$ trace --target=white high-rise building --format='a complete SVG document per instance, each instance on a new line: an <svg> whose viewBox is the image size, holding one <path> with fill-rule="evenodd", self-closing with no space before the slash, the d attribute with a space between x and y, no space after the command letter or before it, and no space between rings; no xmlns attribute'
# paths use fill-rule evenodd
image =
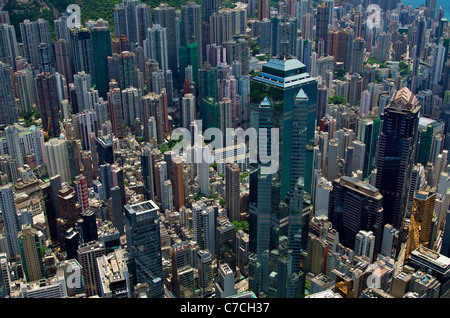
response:
<svg viewBox="0 0 450 318"><path fill-rule="evenodd" d="M374 261L373 260L374 255L375 237L371 231L365 231L361 230L356 236L355 241L355 246L354 251L357 256L365 256L369 258L370 262Z"/></svg>
<svg viewBox="0 0 450 318"><path fill-rule="evenodd" d="M353 153L353 169L351 169L355 172L360 171L362 172L364 168L365 152L365 144L360 141L356 140L352 142L352 147L354 148Z"/></svg>
<svg viewBox="0 0 450 318"><path fill-rule="evenodd" d="M183 95L181 102L181 121L182 127L189 129L190 125L195 119L196 115L195 112L196 106L196 102L195 95L190 93Z"/></svg>
<svg viewBox="0 0 450 318"><path fill-rule="evenodd" d="M70 182L70 172L69 161L67 153L65 140L61 138L52 138L48 142L44 142L46 163L48 168L49 178L59 174L62 182Z"/></svg>

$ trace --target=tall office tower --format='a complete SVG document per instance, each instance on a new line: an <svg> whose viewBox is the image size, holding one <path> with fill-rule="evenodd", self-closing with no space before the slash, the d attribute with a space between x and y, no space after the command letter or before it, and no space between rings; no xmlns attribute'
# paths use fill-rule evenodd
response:
<svg viewBox="0 0 450 318"><path fill-rule="evenodd" d="M416 52L415 56L410 56L414 59L416 58L421 60L421 56L426 44L425 42L426 24L426 20L424 16L420 15L418 21L416 18L416 31L414 39L414 44L416 48Z"/></svg>
<svg viewBox="0 0 450 318"><path fill-rule="evenodd" d="M174 7L170 7L167 3L163 3L154 9L154 22L164 28L166 28L167 35L167 39L171 39L167 41L168 55L168 67L174 74L177 70L178 61L178 55L177 40L176 42L177 35L175 19L176 15Z"/></svg>
<svg viewBox="0 0 450 318"><path fill-rule="evenodd" d="M183 166L184 166L182 162L174 162L173 165L173 183L174 207L175 211L179 211L181 207L185 206L185 202L184 181Z"/></svg>
<svg viewBox="0 0 450 318"><path fill-rule="evenodd" d="M112 131L116 137L121 138L125 136L124 126L123 109L122 111L121 93L120 88L116 87L111 89L107 94L108 102L108 108L110 116L110 120L112 125Z"/></svg>
<svg viewBox="0 0 450 318"><path fill-rule="evenodd" d="M192 266L193 262L192 257L193 257L192 246L189 241L184 241L177 244L172 245L171 253L172 267L172 277L173 291L175 295L179 298L189 298L194 297L195 293L194 273L194 269Z"/></svg>
<svg viewBox="0 0 450 318"><path fill-rule="evenodd" d="M213 13L218 11L219 5L219 1L217 0L206 0L202 2L202 21L205 22L209 22L209 18L212 14Z"/></svg>
<svg viewBox="0 0 450 318"><path fill-rule="evenodd" d="M81 266L84 279L84 283L87 297L90 297L98 295L101 295L101 281L98 269L98 258L102 257L105 253L105 248L102 243L100 243L97 241L92 241L94 242L85 243L79 246L78 251L77 249L78 260Z"/></svg>
<svg viewBox="0 0 450 318"><path fill-rule="evenodd" d="M42 61L39 55L39 44L43 44L47 46L49 51L49 60L53 62L53 53L51 37L49 23L49 21L42 19L32 22L26 18L24 21L20 23L20 29L21 37L23 45L24 55L30 64L32 64L35 69L40 69L42 66Z"/></svg>
<svg viewBox="0 0 450 318"><path fill-rule="evenodd" d="M89 202L88 189L86 181L86 177L83 176L83 175L79 175L75 177L74 183L74 187L76 194L77 200L81 207L82 212L87 211L89 208Z"/></svg>
<svg viewBox="0 0 450 318"><path fill-rule="evenodd" d="M240 171L239 167L235 164L231 165L227 165L225 170L226 192L225 201L226 199L226 206L228 217L230 221L240 221L240 207L239 203L240 199Z"/></svg>
<svg viewBox="0 0 450 318"><path fill-rule="evenodd" d="M164 293L162 260L160 234L160 228L158 212L159 208L152 200L129 205L125 205L125 223L127 242L127 250L129 257L129 271L132 276L133 285L140 283L147 283L149 288L149 293L152 298L162 298Z"/></svg>
<svg viewBox="0 0 450 318"><path fill-rule="evenodd" d="M262 21L264 19L269 19L270 17L270 1L268 0L258 0L257 11L257 17L259 21Z"/></svg>
<svg viewBox="0 0 450 318"><path fill-rule="evenodd" d="M440 83L441 83L442 75L444 68L445 61L446 55L446 48L441 44L443 43L439 43L435 48L434 50L433 59L432 69L431 87L433 87L432 85L436 85Z"/></svg>
<svg viewBox="0 0 450 318"><path fill-rule="evenodd" d="M213 285L213 279L212 260L211 253L206 249L197 251L197 257L198 281L198 285L200 289L203 296L207 296L211 294Z"/></svg>
<svg viewBox="0 0 450 318"><path fill-rule="evenodd" d="M435 19L436 17L436 7L437 1L435 0L426 0L425 3L425 7L428 8L428 17L432 19Z"/></svg>
<svg viewBox="0 0 450 318"><path fill-rule="evenodd" d="M5 125L12 124L18 122L18 112L16 104L14 89L13 76L12 68L10 65L0 61L0 123Z"/></svg>
<svg viewBox="0 0 450 318"><path fill-rule="evenodd" d="M35 78L36 91L37 99L37 105L41 115L42 121L42 126L44 131L48 136L50 138L59 137L61 132L59 122L58 112L59 106L57 94L57 79L55 75L46 73L40 73Z"/></svg>
<svg viewBox="0 0 450 318"><path fill-rule="evenodd" d="M70 30L70 34L71 42L70 46L72 51L71 58L72 56L72 65L74 74L83 71L90 74L92 82L96 82L95 71L94 67L93 44L91 32L86 28L75 28Z"/></svg>
<svg viewBox="0 0 450 318"><path fill-rule="evenodd" d="M15 70L16 69L16 65L15 61L17 56L19 55L18 48L14 26L6 24L0 24L0 61L7 64Z"/></svg>
<svg viewBox="0 0 450 318"><path fill-rule="evenodd" d="M153 165L151 152L151 148L148 145L143 147L141 157L141 168L144 186L144 198L147 200L154 200L154 188Z"/></svg>
<svg viewBox="0 0 450 318"><path fill-rule="evenodd" d="M408 88L402 88L393 95L391 103L385 108L384 113L383 124L379 141L379 147L377 159L377 172L375 185L379 190L383 198L383 205L384 211L383 220L383 224L392 224L396 229L400 229L403 223L403 218L406 211L406 206L411 176L411 172L415 156L418 136L418 125L420 106L417 99Z"/></svg>
<svg viewBox="0 0 450 318"><path fill-rule="evenodd" d="M20 226L18 217L16 212L16 208L13 190L12 183L6 185L0 186L0 207L2 212L2 216L5 230L7 244L10 255L20 255L20 249L18 239L18 234L20 230Z"/></svg>
<svg viewBox="0 0 450 318"><path fill-rule="evenodd" d="M352 53L353 61L351 65L351 71L354 73L358 73L362 74L364 65L364 63L363 65L366 47L366 42L361 38L356 38L353 42L352 49Z"/></svg>
<svg viewBox="0 0 450 318"><path fill-rule="evenodd" d="M150 28L146 30L147 33L146 40L143 40L144 54L147 58L152 59L157 61L160 69L165 73L168 69L168 59L169 55L168 50L168 42L171 40L167 38L167 28L162 28L159 24L155 24Z"/></svg>
<svg viewBox="0 0 450 318"><path fill-rule="evenodd" d="M88 91L91 87L92 83L91 79L91 75L83 71L74 74L74 82L76 97L76 101L78 112L82 112L91 108L88 95Z"/></svg>
<svg viewBox="0 0 450 318"><path fill-rule="evenodd" d="M234 274L229 265L225 263L226 264L220 264L218 270L215 286L216 294L216 298L224 298L235 295L237 292L234 285Z"/></svg>
<svg viewBox="0 0 450 318"><path fill-rule="evenodd" d="M64 219L67 223L69 228L75 226L77 220L79 219L81 210L80 206L77 202L77 197L75 192L73 188L69 187L64 187L58 191L58 198L60 214L60 218Z"/></svg>
<svg viewBox="0 0 450 318"><path fill-rule="evenodd" d="M95 76L93 82L95 84L95 88L100 96L106 99L108 90L109 90L108 85L108 56L112 56L112 45L111 32L108 25L108 22L102 19L98 19L95 23L90 29L91 33L94 70Z"/></svg>
<svg viewBox="0 0 450 318"><path fill-rule="evenodd" d="M83 211L80 215L81 219L77 220L79 221L82 220L81 225L80 234L82 234L83 239L85 244L86 243L99 240L98 234L97 230L98 231L95 212L93 210L89 210L87 211Z"/></svg>
<svg viewBox="0 0 450 318"><path fill-rule="evenodd" d="M191 123L196 119L196 99L194 94L190 93L183 95L181 102L181 126L188 129L189 128Z"/></svg>
<svg viewBox="0 0 450 318"><path fill-rule="evenodd" d="M419 247L424 246L431 249L433 246L433 225L434 227L433 216L436 199L436 193L430 189L419 189L414 196L410 220L409 231L409 236L407 244L407 255Z"/></svg>
<svg viewBox="0 0 450 318"><path fill-rule="evenodd" d="M370 263L372 263L374 259L375 254L374 253L375 241L375 237L371 231L368 231L360 230L356 236L355 241L355 247L354 251L356 256L366 256L369 260Z"/></svg>
<svg viewBox="0 0 450 318"><path fill-rule="evenodd" d="M327 39L328 31L329 17L331 13L332 8L328 7L325 3L326 2L322 2L317 8L316 23L316 37L317 41L323 41L324 45L324 52L326 52ZM320 51L319 54L320 56Z"/></svg>
<svg viewBox="0 0 450 318"><path fill-rule="evenodd" d="M140 4L138 0L123 0L121 4L116 4L114 11L114 19L117 37L124 35L134 44L142 46L142 42L145 38L145 32L151 25L151 7L145 4Z"/></svg>
<svg viewBox="0 0 450 318"><path fill-rule="evenodd" d="M45 278L46 275L42 258L40 241L38 235L37 230L31 227L31 225L25 225L22 229L18 234L18 239L22 264L23 271L27 282L33 282Z"/></svg>
<svg viewBox="0 0 450 318"><path fill-rule="evenodd" d="M55 47L56 69L57 73L58 72L65 77L68 82L73 82L73 76L71 62L69 42L65 38L61 38L54 42Z"/></svg>
<svg viewBox="0 0 450 318"><path fill-rule="evenodd" d="M355 247L355 238L360 230L371 231L375 237L374 255L378 255L381 249L383 210L382 206L384 199L378 190L369 184L356 179L343 176L333 182L333 189L330 195L330 200L328 216L334 227L339 233L340 242L345 246L354 249Z"/></svg>
<svg viewBox="0 0 450 318"><path fill-rule="evenodd" d="M201 67L203 59L202 38L201 6L194 2L190 1L186 4L181 6L180 36L180 46L185 47L187 46L187 44L197 43L198 57L198 66ZM177 70L173 70L174 73Z"/></svg>
<svg viewBox="0 0 450 318"><path fill-rule="evenodd" d="M258 93L253 96L268 96L279 110L275 114L274 122L280 122L281 129L280 142L280 156L281 166L279 170L281 171L281 198L285 198L291 187L292 159L293 153L293 127L294 123L297 119L294 120L295 99L301 88L308 99L308 104L303 100L300 106L304 109L308 109L307 120L308 125L314 125L316 114L317 90L317 81L306 72L306 66L298 60L287 55L272 59L263 65L262 72L255 76L251 82L251 90ZM311 193L311 183L306 176L313 172L305 171L305 188L304 189L306 193ZM306 151L312 153L313 149L312 145L314 136L307 140ZM306 126L307 136L311 136L312 131L308 131L311 126ZM305 162L305 167L312 167L312 163ZM251 100L251 102L260 103L262 100ZM312 160L312 156L307 153L306 157Z"/></svg>

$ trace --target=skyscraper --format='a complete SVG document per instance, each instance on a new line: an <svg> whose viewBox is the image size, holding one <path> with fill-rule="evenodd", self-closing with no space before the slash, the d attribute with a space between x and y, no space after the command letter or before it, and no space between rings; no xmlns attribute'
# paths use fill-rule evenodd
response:
<svg viewBox="0 0 450 318"><path fill-rule="evenodd" d="M240 198L240 171L239 167L235 164L231 165L227 165L225 170L226 192L226 196L225 198L226 202L226 206L228 214L229 221L240 221L240 208L239 204Z"/></svg>
<svg viewBox="0 0 450 318"><path fill-rule="evenodd" d="M18 217L16 211L16 207L14 198L13 187L11 183L0 187L0 208L2 212L2 216L5 229L6 238L8 246L8 249L11 255L20 255L20 251L18 239L18 234L20 230L20 226Z"/></svg>
<svg viewBox="0 0 450 318"><path fill-rule="evenodd" d="M0 123L5 125L12 124L18 122L18 111L16 105L16 101L14 92L13 75L12 68L10 65L0 61Z"/></svg>
<svg viewBox="0 0 450 318"><path fill-rule="evenodd" d="M325 2L323 2L317 7L316 24L316 37L317 41L323 41L324 45L323 50L323 52L326 52L327 38L328 30L329 18L332 9L325 4ZM320 56L320 50L318 53L319 53Z"/></svg>
<svg viewBox="0 0 450 318"><path fill-rule="evenodd" d="M78 255L78 260L82 268L83 275L86 294L89 297L97 295L101 296L101 281L99 272L98 267L98 258L102 257L105 253L105 248L102 244L97 241L92 241L94 242L85 243L79 246L77 253Z"/></svg>
<svg viewBox="0 0 450 318"><path fill-rule="evenodd" d="M24 55L27 59L30 64L32 64L35 69L41 69L42 65L42 60L39 53L39 46L41 43L47 47L49 51L49 60L53 62L53 53L49 21L42 19L32 22L26 18L24 21L20 23L20 32L22 41L24 45Z"/></svg>
<svg viewBox="0 0 450 318"><path fill-rule="evenodd" d="M317 87L317 81L306 72L306 66L298 60L288 55L284 55L273 59L263 65L262 72L255 76L251 82L252 102L256 103L260 103L264 96L268 96L272 101L275 110L274 117L274 122L279 122L281 130L279 144L281 160L280 174L281 178L281 199L285 198L291 187L298 180L294 180L291 184L293 147L293 134L295 99L301 89L303 90L302 101L298 106L308 110L307 121L308 125L314 125L316 115ZM306 140L306 151L312 153L313 149L313 139ZM306 128L307 136L312 137L313 131L307 131L313 126L309 126L298 129L301 130ZM308 179L308 184L305 184L305 192L311 193L311 185ZM312 167L312 164L305 162L306 167ZM312 159L312 156L307 153L306 158ZM308 99L306 104L304 94ZM313 172L305 171L308 175ZM254 100L257 95L259 100ZM296 112L299 117L301 112Z"/></svg>
<svg viewBox="0 0 450 318"><path fill-rule="evenodd" d="M194 2L190 1L186 4L181 6L180 36L180 46L187 46L187 44L197 43L198 55L198 66L201 67L203 58L202 55L202 41L201 6Z"/></svg>
<svg viewBox="0 0 450 318"><path fill-rule="evenodd" d="M94 68L95 76L93 82L95 84L95 88L98 92L99 96L106 99L108 90L108 58L112 53L112 44L111 33L107 22L102 19L98 19L95 23L91 28L92 47Z"/></svg>
<svg viewBox="0 0 450 318"><path fill-rule="evenodd" d="M406 211L406 206L413 162L415 157L418 135L418 125L420 106L417 99L408 88L405 87L395 93L390 104L384 109L383 124L379 142L379 147L377 163L377 172L375 185L383 196L383 224L392 224L396 229L400 229L403 223L403 218Z"/></svg>
<svg viewBox="0 0 450 318"><path fill-rule="evenodd" d="M14 26L6 24L0 24L0 61L8 64L16 70L16 65L15 60L18 55L19 54Z"/></svg>
<svg viewBox="0 0 450 318"><path fill-rule="evenodd" d="M129 270L133 278L133 284L142 283L147 283L149 287L149 292L152 298L159 298L163 297L163 275L159 219L158 215L159 207L152 201L145 201L134 205L125 204L125 222L127 241L127 249L130 260Z"/></svg>
<svg viewBox="0 0 450 318"><path fill-rule="evenodd" d="M360 230L371 231L375 237L374 255L378 255L381 249L381 242L383 229L382 225L383 217L383 197L377 189L371 185L363 182L356 179L345 176L337 179L333 183L333 189L330 194L330 201L328 213L329 218L334 227L339 233L340 242L345 246L355 250L355 239Z"/></svg>
<svg viewBox="0 0 450 318"><path fill-rule="evenodd" d="M57 89L57 79L55 75L46 73L41 73L35 77L36 90L38 103L37 104L41 115L42 121L42 126L45 134L50 138L59 137L61 132L60 127L58 113L59 106L58 102Z"/></svg>
<svg viewBox="0 0 450 318"><path fill-rule="evenodd" d="M174 7L170 7L167 3L163 3L154 9L154 22L162 27L167 29L167 38L171 40L167 42L168 52L168 67L174 74L177 70L177 56L178 52L177 47L177 40L176 42L177 34L175 20L176 15Z"/></svg>
<svg viewBox="0 0 450 318"><path fill-rule="evenodd" d="M147 33L146 40L143 41L144 55L150 59L153 59L157 61L159 65L159 68L165 72L169 69L168 60L169 55L168 48L168 41L171 41L167 37L167 28L162 28L159 24L155 24L153 27L146 30Z"/></svg>
<svg viewBox="0 0 450 318"><path fill-rule="evenodd" d="M26 278L27 282L39 281L41 279L45 278L44 264L42 260L42 256L40 248L40 244L36 229L32 228L31 225L27 225L19 232L18 237L19 244L23 270Z"/></svg>

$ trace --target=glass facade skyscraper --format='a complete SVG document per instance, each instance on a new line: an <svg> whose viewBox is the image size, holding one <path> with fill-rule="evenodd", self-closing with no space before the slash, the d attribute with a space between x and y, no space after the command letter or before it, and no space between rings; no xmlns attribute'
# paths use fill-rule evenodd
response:
<svg viewBox="0 0 450 318"><path fill-rule="evenodd" d="M124 206L125 218L124 217L127 241L127 249L129 257L129 270L133 277L133 283L147 283L149 288L149 292L152 298L159 298L163 297L163 275L159 218L158 213L159 207L152 201L146 201L131 205L128 204Z"/></svg>

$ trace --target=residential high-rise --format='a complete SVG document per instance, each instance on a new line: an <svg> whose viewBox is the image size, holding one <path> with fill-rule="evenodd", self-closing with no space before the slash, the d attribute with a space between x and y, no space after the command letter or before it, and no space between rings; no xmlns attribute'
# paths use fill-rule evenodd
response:
<svg viewBox="0 0 450 318"><path fill-rule="evenodd" d="M331 14L332 7L331 9L325 2L323 2L317 7L316 24L316 37L317 41L323 41L324 45L323 50L323 52L326 52L327 38L328 31L329 17ZM320 51L319 54L321 56Z"/></svg>
<svg viewBox="0 0 450 318"><path fill-rule="evenodd" d="M73 82L73 76L71 63L69 42L64 38L57 39L54 44L55 48L56 67L56 71L64 76L68 82Z"/></svg>
<svg viewBox="0 0 450 318"><path fill-rule="evenodd" d="M181 6L180 34L180 46L184 47L188 44L197 43L198 57L198 66L201 67L203 59L202 41L202 37L201 6L194 2L190 1Z"/></svg>
<svg viewBox="0 0 450 318"><path fill-rule="evenodd" d="M229 220L232 221L240 221L240 208L239 204L240 198L240 171L239 167L235 164L231 165L227 165L225 169L226 193L225 198L226 202L226 206Z"/></svg>
<svg viewBox="0 0 450 318"><path fill-rule="evenodd" d="M147 33L146 38L143 42L144 54L147 58L156 60L158 63L160 69L165 73L169 68L168 59L169 55L168 48L168 44L170 40L167 36L167 28L162 27L157 23L150 28L146 30Z"/></svg>
<svg viewBox="0 0 450 318"><path fill-rule="evenodd" d="M236 294L236 290L234 286L234 274L229 265L225 263L220 265L218 269L217 277L215 285L216 295L217 298L225 298Z"/></svg>
<svg viewBox="0 0 450 318"><path fill-rule="evenodd" d="M353 61L351 65L351 71L354 73L358 73L362 74L364 65L364 63L363 65L366 47L366 43L363 38L357 38L353 41L352 48L352 53Z"/></svg>
<svg viewBox="0 0 450 318"><path fill-rule="evenodd" d="M14 198L13 187L11 183L0 187L0 208L2 212L2 215L5 231L8 247L8 249L11 255L20 255L20 249L18 239L18 234L20 230L20 226L18 217L16 211L16 207Z"/></svg>
<svg viewBox="0 0 450 318"><path fill-rule="evenodd" d="M185 200L184 181L183 166L184 166L183 162L175 162L174 160L173 165L173 185L174 207L175 211L179 211L181 207L185 206Z"/></svg>
<svg viewBox="0 0 450 318"><path fill-rule="evenodd" d="M124 35L134 44L141 46L146 36L145 33L148 28L152 26L151 11L151 6L139 2L139 0L123 0L121 4L116 4L114 11L114 19L116 34L118 38L123 35Z"/></svg>
<svg viewBox="0 0 450 318"><path fill-rule="evenodd" d="M64 139L57 138L51 138L48 142L44 143L44 148L48 171L49 176L52 177L60 174L62 182L67 182L72 181L70 172L69 161L67 153L67 145Z"/></svg>
<svg viewBox="0 0 450 318"><path fill-rule="evenodd" d="M356 235L355 242L355 247L354 251L357 256L365 256L370 260L368 261L373 262L375 254L374 253L375 241L375 237L371 231L366 231L362 230Z"/></svg>
<svg viewBox="0 0 450 318"><path fill-rule="evenodd" d="M59 105L58 101L57 90L57 79L54 74L44 73L40 73L35 78L36 91L37 99L37 105L39 109L41 115L42 121L42 126L44 133L49 138L55 138L59 137L61 132L58 114Z"/></svg>
<svg viewBox="0 0 450 318"><path fill-rule="evenodd" d="M87 297L91 297L96 295L101 296L101 281L100 274L98 268L98 259L104 255L105 255L105 248L102 243L96 241L91 242L80 245L77 252L78 256L78 260L82 268L86 293Z"/></svg>
<svg viewBox="0 0 450 318"><path fill-rule="evenodd" d="M15 31L14 26L7 24L0 24L0 61L7 64L14 69L16 69L16 65L15 60L18 55L19 55Z"/></svg>
<svg viewBox="0 0 450 318"><path fill-rule="evenodd" d="M69 228L74 227L76 223L80 216L81 211L80 206L77 202L77 197L75 192L73 188L65 187L58 191L58 198L60 213L61 213L60 218L64 219L67 223Z"/></svg>
<svg viewBox="0 0 450 318"><path fill-rule="evenodd" d="M0 123L5 125L12 124L18 122L18 113L15 96L14 90L13 75L12 66L3 62L0 62Z"/></svg>
<svg viewBox="0 0 450 318"><path fill-rule="evenodd" d="M70 46L72 51L71 58L72 56L72 65L74 73L84 71L90 75L93 82L96 82L96 78L94 61L92 36L90 30L86 28L74 28L70 30L70 34L71 42Z"/></svg>
<svg viewBox="0 0 450 318"><path fill-rule="evenodd" d="M395 93L390 104L384 109L383 124L379 141L379 147L377 159L377 170L375 186L379 189L380 193L383 197L383 224L391 224L397 229L401 228L406 210L408 191L416 151L418 135L418 126L420 106L417 99L408 88L405 87Z"/></svg>
<svg viewBox="0 0 450 318"><path fill-rule="evenodd" d="M270 17L270 1L268 0L258 0L257 7L258 17L257 15L258 20L262 21L264 19L269 19Z"/></svg>
<svg viewBox="0 0 450 318"><path fill-rule="evenodd" d="M41 247L37 232L38 231L30 226L32 225L27 225L22 228L18 235L18 238L23 271L27 282L31 282L38 281L46 276L40 247Z"/></svg>
<svg viewBox="0 0 450 318"><path fill-rule="evenodd" d="M49 61L53 61L53 53L49 21L42 19L32 22L26 18L24 21L20 23L20 30L21 38L23 45L24 52L24 56L32 66L36 69L41 69L43 62L39 52L39 46L41 43L48 48L49 57Z"/></svg>
<svg viewBox="0 0 450 318"><path fill-rule="evenodd" d="M158 214L159 208L153 201L145 201L131 205L128 204L124 206L126 235L127 239L127 250L129 257L129 263L128 268L132 278L133 285L140 283L147 283L149 287L149 293L152 298L159 298L163 297L163 275L159 218Z"/></svg>
<svg viewBox="0 0 450 318"><path fill-rule="evenodd" d="M167 44L168 52L168 67L174 74L177 70L177 60L178 56L177 41L176 42L177 34L175 19L176 15L175 8L170 6L166 3L162 3L154 9L154 22L167 30L167 39L170 39Z"/></svg>

